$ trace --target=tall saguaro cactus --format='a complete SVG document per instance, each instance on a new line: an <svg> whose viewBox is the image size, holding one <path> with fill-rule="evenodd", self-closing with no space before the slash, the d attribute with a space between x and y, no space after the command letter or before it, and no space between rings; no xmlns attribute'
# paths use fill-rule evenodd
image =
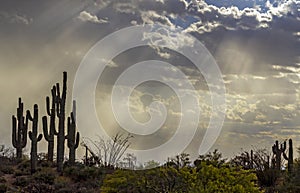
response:
<svg viewBox="0 0 300 193"><path fill-rule="evenodd" d="M292 172L293 168L293 144L292 139L289 139L289 144L288 157L284 151L283 154L284 159L288 161L288 171L291 172Z"/></svg>
<svg viewBox="0 0 300 193"><path fill-rule="evenodd" d="M54 134L57 135L57 170L58 172L62 172L63 168L64 155L65 141L65 105L66 101L67 85L67 72L63 72L63 83L62 94L60 94L60 90L59 83L56 84L55 102L56 106L56 114L58 118L59 123L58 124L58 131L55 130Z"/></svg>
<svg viewBox="0 0 300 193"><path fill-rule="evenodd" d="M279 142L276 140L274 145L272 147L273 154L275 155L275 167L277 170L281 170L281 155L285 152L286 148L286 142L283 143L279 145Z"/></svg>
<svg viewBox="0 0 300 193"><path fill-rule="evenodd" d="M43 129L44 137L48 143L48 153L47 160L52 162L53 161L54 149L54 137L56 121L55 122L56 116L56 105L55 101L56 93L56 86L53 86L52 90L51 91L52 97L51 108L50 105L50 98L48 97L46 97L46 109L47 113L50 118L49 133L48 130L47 116L45 116L42 118L43 124Z"/></svg>
<svg viewBox="0 0 300 193"><path fill-rule="evenodd" d="M66 137L67 141L67 143L69 150L69 161L71 165L74 165L75 161L76 153L76 149L77 149L79 145L79 141L80 135L78 131L75 138L76 129L76 125L75 121L74 112L71 112L70 118L69 116L68 119L68 132Z"/></svg>
<svg viewBox="0 0 300 193"><path fill-rule="evenodd" d="M17 116L16 118L13 114L12 119L12 143L17 152L17 158L19 161L22 157L22 149L26 146L27 142L27 137L28 123L28 119L26 115L26 119L23 114L24 114L24 106L20 97L19 99L17 111Z"/></svg>
<svg viewBox="0 0 300 193"><path fill-rule="evenodd" d="M38 106L36 103L34 106L34 112L33 117L30 113L30 111L27 111L27 116L30 121L32 121L32 131L29 131L29 137L31 141L31 151L30 155L31 159L31 173L33 173L36 171L37 165L37 143L42 139L43 135L41 134L38 135Z"/></svg>

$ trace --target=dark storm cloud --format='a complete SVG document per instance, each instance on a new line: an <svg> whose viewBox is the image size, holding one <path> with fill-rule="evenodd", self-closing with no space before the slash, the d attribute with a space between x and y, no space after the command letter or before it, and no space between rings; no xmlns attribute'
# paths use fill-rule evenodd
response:
<svg viewBox="0 0 300 193"><path fill-rule="evenodd" d="M264 4L264 11L254 6L250 7L237 7L233 6L223 7L209 4L204 1L172 1L168 0L162 1L148 1L129 0L125 1L115 1L108 3L105 7L97 8L101 3L93 5L89 8L100 18L107 17L110 22L110 27L125 26L147 23L149 24L156 23L172 26L182 26L186 31L191 33L204 43L216 58L221 68L223 73L274 73L271 65L295 66L299 61L299 57L300 48L298 38L296 34L300 31L300 21L296 11L298 5L296 1L289 0L279 4L268 2Z"/></svg>

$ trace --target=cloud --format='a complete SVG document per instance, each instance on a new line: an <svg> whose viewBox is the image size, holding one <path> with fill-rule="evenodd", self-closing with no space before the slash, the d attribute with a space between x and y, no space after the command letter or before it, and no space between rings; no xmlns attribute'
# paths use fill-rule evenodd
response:
<svg viewBox="0 0 300 193"><path fill-rule="evenodd" d="M24 15L17 13L10 13L2 11L0 11L0 24L2 23L19 24L29 25L33 21L32 18L28 18L26 15Z"/></svg>
<svg viewBox="0 0 300 193"><path fill-rule="evenodd" d="M272 3L271 4L270 0L267 0L266 5L267 8L269 9L268 12L275 16L280 17L282 17L290 14L290 15L299 17L298 12L299 14L299 5L300 5L299 1L295 0L294 0L276 1Z"/></svg>
<svg viewBox="0 0 300 193"><path fill-rule="evenodd" d="M201 22L191 23L189 31L196 31L199 29L200 33L204 33L201 28L195 28L195 24L201 24L204 26L210 25L218 20L219 25L229 30L236 30L241 29L246 30L250 30L270 27L271 23L274 22L274 17L279 18L294 16L299 17L297 14L300 11L297 8L299 4L298 1L291 0L281 2L276 6L268 1L267 1L263 11L260 6L247 7L240 9L236 6L227 6L229 7L220 6L220 7L206 3L206 1L192 1L189 5L187 9L190 14L194 15L199 17ZM209 29L207 32L211 32Z"/></svg>
<svg viewBox="0 0 300 193"><path fill-rule="evenodd" d="M92 15L92 14L86 11L81 11L78 17L78 19L80 19L82 21L86 22L86 21L94 23L107 23L109 22L105 19L98 18L96 15Z"/></svg>
<svg viewBox="0 0 300 193"><path fill-rule="evenodd" d="M142 11L141 13L141 17L144 23L148 24L152 24L159 23L164 25L173 26L172 22L169 19L169 18L164 15L158 14L157 12L153 11Z"/></svg>

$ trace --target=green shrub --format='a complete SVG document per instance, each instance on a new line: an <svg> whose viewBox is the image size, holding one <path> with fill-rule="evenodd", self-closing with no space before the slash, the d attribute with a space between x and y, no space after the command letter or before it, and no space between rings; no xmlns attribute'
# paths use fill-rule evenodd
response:
<svg viewBox="0 0 300 193"><path fill-rule="evenodd" d="M55 191L53 187L53 186L46 184L42 183L38 183L35 182L31 183L27 186L26 187L22 187L22 192L39 193L54 193Z"/></svg>
<svg viewBox="0 0 300 193"><path fill-rule="evenodd" d="M12 184L18 186L23 187L27 186L31 181L31 179L27 177L21 176L20 177L16 177L16 179L14 183Z"/></svg>
<svg viewBox="0 0 300 193"><path fill-rule="evenodd" d="M0 177L0 183L6 183L6 179L4 177Z"/></svg>
<svg viewBox="0 0 300 193"><path fill-rule="evenodd" d="M0 187L0 193L5 193L7 190L7 185L6 184L2 184L1 182Z"/></svg>
<svg viewBox="0 0 300 193"><path fill-rule="evenodd" d="M64 174L72 179L73 181L78 182L86 181L100 178L102 175L102 170L99 168L94 167L90 167L80 166L81 167L71 166L73 167L68 167L64 170Z"/></svg>
<svg viewBox="0 0 300 193"><path fill-rule="evenodd" d="M34 174L33 177L37 182L43 183L51 185L55 183L54 182L56 175L55 171L52 170L52 168L43 168L42 170Z"/></svg>
<svg viewBox="0 0 300 193"><path fill-rule="evenodd" d="M67 177L63 176L57 176L54 181L55 190L58 190L62 188L70 186L68 185L71 184L71 179Z"/></svg>

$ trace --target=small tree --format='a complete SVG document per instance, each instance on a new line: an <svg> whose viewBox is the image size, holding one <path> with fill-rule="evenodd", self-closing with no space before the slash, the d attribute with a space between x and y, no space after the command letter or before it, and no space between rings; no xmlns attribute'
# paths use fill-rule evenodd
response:
<svg viewBox="0 0 300 193"><path fill-rule="evenodd" d="M104 167L116 167L118 163L130 145L130 140L133 136L129 134L128 135L124 135L119 133L117 133L114 137L105 141L103 138L99 137L99 141L93 141L89 139L88 140L91 144L90 146L86 141L85 144L88 148L90 151L88 152L93 152L94 156L99 158L101 163ZM96 149L96 151L92 151L91 149ZM91 148L92 145L95 148Z"/></svg>

